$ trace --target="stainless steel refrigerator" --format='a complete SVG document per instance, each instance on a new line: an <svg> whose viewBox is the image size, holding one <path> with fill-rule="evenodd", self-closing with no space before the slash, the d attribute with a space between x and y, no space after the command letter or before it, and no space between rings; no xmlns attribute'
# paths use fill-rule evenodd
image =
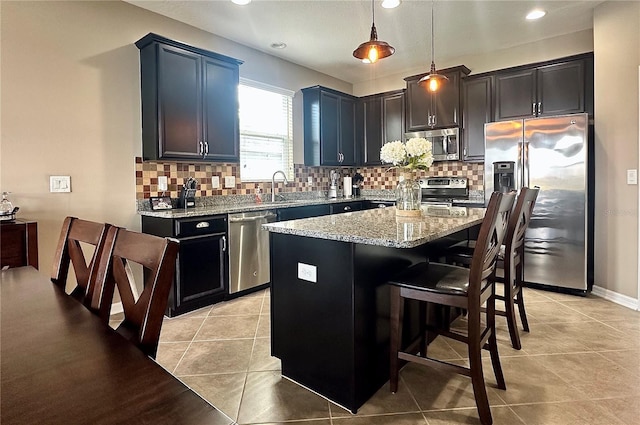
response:
<svg viewBox="0 0 640 425"><path fill-rule="evenodd" d="M588 139L591 131L587 114L568 115L486 123L485 128L485 199L487 204L493 190L506 191L511 184L515 188L539 186L540 190L525 240L525 260L524 279L527 284L550 286L583 293L591 289L593 282L593 168L592 149Z"/></svg>

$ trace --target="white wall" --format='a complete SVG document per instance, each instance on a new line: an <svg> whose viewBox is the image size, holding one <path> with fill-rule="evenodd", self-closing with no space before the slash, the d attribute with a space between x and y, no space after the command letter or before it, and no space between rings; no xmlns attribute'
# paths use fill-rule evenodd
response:
<svg viewBox="0 0 640 425"><path fill-rule="evenodd" d="M635 299L639 298L637 281L638 265L638 186L626 185L626 169L638 169L638 107L638 67L640 63L640 2L610 1L596 7L594 19L595 110L596 209L595 257L596 261L595 276L596 284L606 289Z"/></svg>
<svg viewBox="0 0 640 425"><path fill-rule="evenodd" d="M349 93L352 89L350 84L262 53L120 1L24 2L1 1L1 106L2 116L0 164L0 189L11 191L14 204L20 207L18 217L38 221L40 270L48 274L62 221L66 215L72 215L95 221L103 221L133 229L140 229L140 220L135 211L135 185L134 156L141 156L141 122L139 52L133 43L150 32L244 60L240 68L240 76L296 91L294 133L296 161L303 162L302 97L298 89L319 83ZM71 175L73 192L66 194L49 194L49 175Z"/></svg>

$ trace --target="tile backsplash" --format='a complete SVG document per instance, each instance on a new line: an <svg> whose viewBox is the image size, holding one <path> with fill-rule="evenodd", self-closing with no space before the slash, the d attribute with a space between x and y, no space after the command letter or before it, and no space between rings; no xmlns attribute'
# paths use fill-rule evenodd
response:
<svg viewBox="0 0 640 425"><path fill-rule="evenodd" d="M260 187L263 193L271 193L271 182L241 182L240 177L240 168L238 163L217 163L151 162L143 162L142 158L136 156L135 161L136 185L136 199L146 199L153 196L167 195L177 199L181 186L188 177L192 177L199 181L196 196L234 195L246 195L255 193L256 187ZM358 172L364 177L363 189L395 189L398 181L398 170L387 171L389 166L345 167L311 167L296 163L294 167L294 180L285 187L282 181L275 182L279 191L323 191L328 189L330 180L330 171L337 168L342 176L352 175ZM483 190L484 163L446 162L436 162L427 172L420 172L418 176L449 176L453 175L469 177L469 190ZM158 192L158 176L167 176L168 190L164 192ZM236 176L235 186L231 188L224 188L224 176ZM212 176L219 176L220 187L213 189L212 183ZM312 183L307 183L310 176Z"/></svg>

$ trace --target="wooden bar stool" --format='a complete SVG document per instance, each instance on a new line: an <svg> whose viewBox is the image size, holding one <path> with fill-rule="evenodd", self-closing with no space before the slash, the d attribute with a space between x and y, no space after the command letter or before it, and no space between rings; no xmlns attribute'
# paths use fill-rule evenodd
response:
<svg viewBox="0 0 640 425"><path fill-rule="evenodd" d="M68 278L69 266L72 264L76 279L76 285L69 294L82 303L88 308L101 317L108 316L108 310L101 311L91 308L91 300L95 287L95 281L90 278L96 271L98 259L102 251L108 230L111 226L110 224L93 222L73 217L66 217L63 223L53 261L51 277L52 282L65 290ZM82 246L84 244L93 247L94 251L89 262L86 261Z"/></svg>
<svg viewBox="0 0 640 425"><path fill-rule="evenodd" d="M116 227L111 227L108 232L96 275L95 289L92 305L100 309L106 304L110 306L116 286L122 302L125 317L122 323L115 330L132 342L148 356L155 358L165 310L173 281L179 244L176 240L130 231ZM136 300L131 287L136 284L128 262L137 263L143 267L145 275L144 289Z"/></svg>
<svg viewBox="0 0 640 425"><path fill-rule="evenodd" d="M506 389L505 383L500 363L495 332L495 285L493 277L498 254L507 230L507 226L515 197L515 192L506 194L496 192L492 195L481 226L470 269L439 263L420 263L405 270L389 282L391 291L390 374L390 388L392 392L397 392L400 360L414 362L471 377L477 407L482 424L492 424L492 419L485 384L480 350L486 349L490 352L492 364L499 388ZM418 339L409 345L406 351L402 351L402 331L405 299L417 300L422 304L426 302L467 310L467 335L449 330L448 322L440 326L426 323ZM467 343L470 366L469 368L429 358L427 354L426 339L429 334L440 335ZM486 302L486 324L481 323L481 306ZM420 356L413 354L418 342L421 347ZM426 311L422 305L420 311Z"/></svg>
<svg viewBox="0 0 640 425"><path fill-rule="evenodd" d="M504 244L500 252L497 264L496 282L504 284L504 295L496 295L496 299L504 301L505 310L496 310L496 315L506 316L511 341L513 348L520 350L521 345L515 313L515 305L517 305L524 331L529 332L529 328L522 291L524 279L524 247L525 233L529 225L537 197L540 189L523 187L518 196L510 219ZM450 247L445 251L446 263L469 266L473 255L475 244L474 240L460 242Z"/></svg>

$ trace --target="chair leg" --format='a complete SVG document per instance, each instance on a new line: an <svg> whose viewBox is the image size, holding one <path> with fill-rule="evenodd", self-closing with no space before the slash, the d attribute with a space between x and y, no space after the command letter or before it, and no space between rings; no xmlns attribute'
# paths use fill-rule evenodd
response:
<svg viewBox="0 0 640 425"><path fill-rule="evenodd" d="M517 287L516 302L518 305L518 309L521 320L523 326L523 330L527 332L531 332L530 331L525 309L523 295L523 267L521 262L516 271L516 285Z"/></svg>
<svg viewBox="0 0 640 425"><path fill-rule="evenodd" d="M492 364L498 387L501 389L506 390L506 385L500 361L498 350L495 325L495 299L492 295L487 301L487 312L486 314L487 326L490 330L490 335L488 339L488 348L490 353Z"/></svg>
<svg viewBox="0 0 640 425"><path fill-rule="evenodd" d="M482 348L480 344L480 328L479 311L472 315L470 311L468 319L468 353L470 365L470 375L472 382L477 409L479 414L480 420L483 425L492 425L492 419L484 378L481 352Z"/></svg>
<svg viewBox="0 0 640 425"><path fill-rule="evenodd" d="M398 353L401 348L403 315L404 311L404 300L401 296L399 287L391 285L390 288L390 390L392 393L396 393L398 388L399 370L399 364Z"/></svg>
<svg viewBox="0 0 640 425"><path fill-rule="evenodd" d="M504 298L505 310L508 328L512 345L514 349L519 350L521 349L521 344L518 331L516 317L515 313L513 277L509 271L505 269L504 284Z"/></svg>

